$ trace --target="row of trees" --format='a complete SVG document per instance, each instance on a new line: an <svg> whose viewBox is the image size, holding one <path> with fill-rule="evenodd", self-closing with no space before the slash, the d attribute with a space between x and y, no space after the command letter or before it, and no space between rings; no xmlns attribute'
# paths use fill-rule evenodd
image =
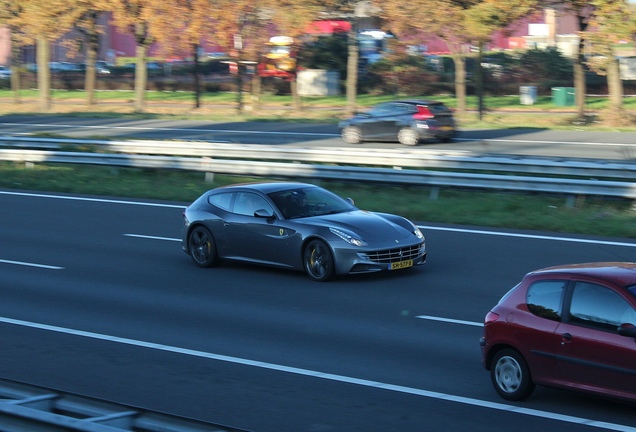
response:
<svg viewBox="0 0 636 432"><path fill-rule="evenodd" d="M87 63L85 86L89 104L94 103L95 65L100 31L99 17L107 12L118 28L134 36L136 44L135 109L142 112L145 104L146 60L150 46L155 42L168 54L188 50L195 59L195 88L199 89L197 72L199 46L207 40L212 40L240 59L257 60L261 48L272 32L294 36L300 36L311 21L322 18L348 17L354 24L352 32L358 19L371 14L381 17L384 27L402 40L418 43L424 33L436 34L448 44L455 66L455 89L458 111L466 110L466 58L472 53L466 52L465 46L478 46L477 65L481 65L484 47L496 31L505 31L521 19L549 8L576 15L579 25L580 43L574 69L574 77L579 113L583 117L585 106L585 81L583 48L590 45L605 60L594 65L598 72L607 75L613 110L621 111L623 97L618 62L613 50L619 40L632 40L636 32L636 16L633 6L625 0L365 0L174 0L167 2L163 0L0 0L0 25L10 28L14 53L24 44L37 44L38 83L42 111L51 108L50 74L48 66L50 44L74 28L82 34ZM347 95L349 111L354 111L357 82L358 55L355 34L350 34L348 49ZM481 68L477 67L476 78L481 113L483 108ZM199 106L199 90L195 92L195 105ZM14 81L11 88L19 89L19 81ZM12 79L19 80L19 74L14 73Z"/></svg>
<svg viewBox="0 0 636 432"><path fill-rule="evenodd" d="M477 77L478 84L482 79L480 66L483 53L483 47L497 30L509 30L511 25L521 18L530 15L543 8L555 8L557 13L574 15L577 19L580 41L574 64L574 81L576 93L576 102L579 118L585 115L585 54L594 53L600 61L588 64L595 72L607 76L612 110L615 118L621 118L623 103L623 90L615 48L619 41L633 41L636 31L636 16L635 5L623 0L520 0L510 1L488 0L464 0L428 1L425 9L420 1L383 0L383 10L388 22L393 23L393 28L401 37L416 32L418 28L426 28L434 32L448 43L456 68L456 95L460 112L465 109L465 70L466 54L462 48L468 44L475 44L479 47ZM483 112L483 102L480 96L480 113ZM478 85L478 95L483 87Z"/></svg>

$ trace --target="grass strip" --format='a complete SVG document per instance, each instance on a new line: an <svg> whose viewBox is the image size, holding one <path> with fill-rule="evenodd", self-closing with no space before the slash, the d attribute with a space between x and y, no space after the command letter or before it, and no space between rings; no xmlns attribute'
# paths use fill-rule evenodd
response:
<svg viewBox="0 0 636 432"><path fill-rule="evenodd" d="M636 212L630 200L578 197L571 206L566 196L483 191L445 188L438 190L427 187L403 186L390 186L328 181L312 181L344 197L352 197L359 208L375 211L395 213L422 223L441 223L566 233L625 238L636 238ZM135 168L118 168L98 166L79 166L67 164L37 164L31 167L9 162L0 162L0 188L133 198L155 199L188 204L205 191L222 185L263 179L238 176L215 175L213 182L207 182L203 173ZM301 181L312 182L306 179L297 179Z"/></svg>

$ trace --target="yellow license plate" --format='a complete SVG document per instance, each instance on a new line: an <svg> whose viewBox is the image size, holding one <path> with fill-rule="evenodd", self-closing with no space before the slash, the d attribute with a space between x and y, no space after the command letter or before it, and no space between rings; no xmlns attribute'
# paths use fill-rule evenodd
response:
<svg viewBox="0 0 636 432"><path fill-rule="evenodd" d="M390 264L390 270L395 270L409 267L413 266L413 260L408 260L404 261L396 262Z"/></svg>
<svg viewBox="0 0 636 432"><path fill-rule="evenodd" d="M452 130L452 127L450 126L441 126L440 129L445 131L450 130Z"/></svg>

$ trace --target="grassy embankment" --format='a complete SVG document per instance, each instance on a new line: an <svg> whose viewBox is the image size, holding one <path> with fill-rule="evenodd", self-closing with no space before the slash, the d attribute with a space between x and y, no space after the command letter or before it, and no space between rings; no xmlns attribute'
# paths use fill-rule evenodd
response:
<svg viewBox="0 0 636 432"><path fill-rule="evenodd" d="M631 202L622 200L579 199L574 207L566 206L566 197L535 194L497 193L469 190L443 189L436 200L429 199L430 191L425 187L397 187L358 185L323 181L324 186L344 196L351 196L361 208L402 214L416 221L459 224L636 238L636 212ZM342 117L346 103L345 97L303 98L303 111L293 111L291 98L280 96L263 96L261 111L236 115L236 94L203 95L203 108L194 109L190 93L148 93L148 107L145 113L133 113L132 92L98 92L98 105L86 106L82 92L54 92L52 114L92 117L96 116L129 118L204 119L211 121L303 121L332 122ZM216 175L214 183L205 183L202 173L189 173L134 169L111 169L107 167L83 167L56 165L39 165L30 169L3 161L0 165L0 187L4 188L160 199L183 202L189 202L206 190L217 186L251 179ZM533 107L520 105L518 96L487 98L486 105L490 110L480 122L474 112L459 119L462 128L511 128L520 127L604 130L619 130L599 123L584 126L572 124L574 116L572 107L555 107L549 97L541 97ZM0 90L0 114L37 114L37 92L21 91L21 104L13 104L11 92ZM392 97L359 96L359 106L369 106ZM602 111L607 105L607 99L595 98L588 101L590 111ZM453 107L456 102L450 97L435 97ZM627 99L627 109L636 108L636 100ZM476 107L475 98L469 98L468 109ZM533 114L516 112L533 110Z"/></svg>

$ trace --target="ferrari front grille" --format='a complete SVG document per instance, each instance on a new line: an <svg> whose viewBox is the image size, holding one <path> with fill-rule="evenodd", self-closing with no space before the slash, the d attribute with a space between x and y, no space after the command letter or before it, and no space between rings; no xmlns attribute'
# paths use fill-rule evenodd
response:
<svg viewBox="0 0 636 432"><path fill-rule="evenodd" d="M365 252L361 254L367 260L377 263L386 264L408 260L414 260L424 255L425 249L423 244L404 247L386 250Z"/></svg>

